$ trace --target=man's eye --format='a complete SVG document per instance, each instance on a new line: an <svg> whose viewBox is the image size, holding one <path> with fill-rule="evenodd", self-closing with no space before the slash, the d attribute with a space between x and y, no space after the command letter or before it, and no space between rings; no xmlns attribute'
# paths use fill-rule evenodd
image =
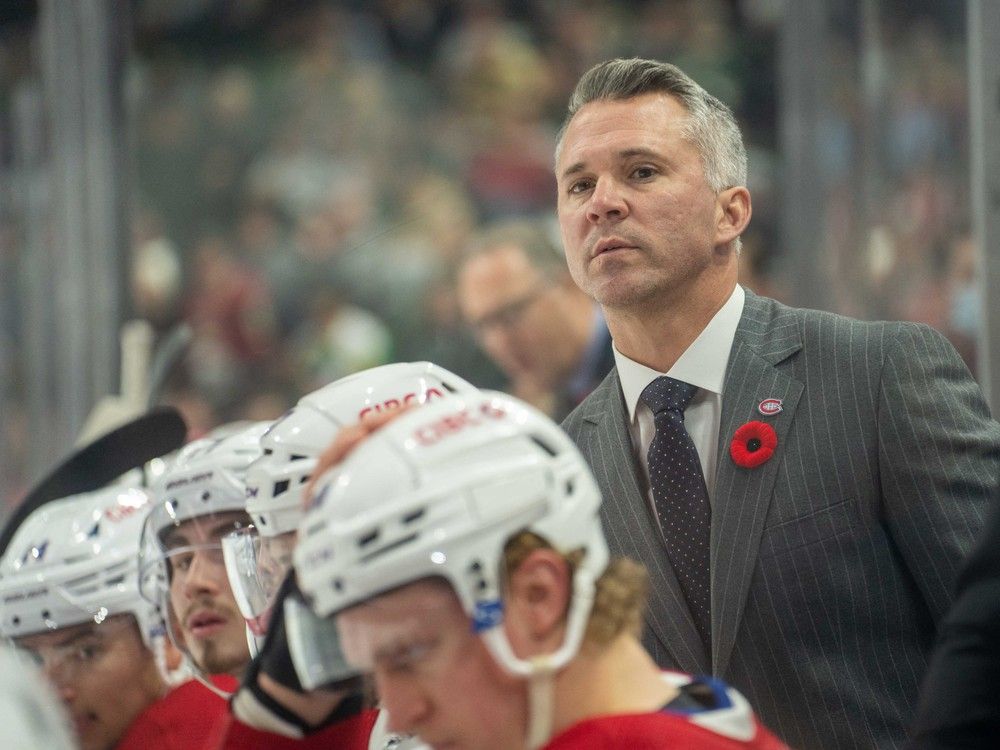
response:
<svg viewBox="0 0 1000 750"><path fill-rule="evenodd" d="M568 192L571 194L579 194L590 189L593 183L589 180L579 180L569 185Z"/></svg>
<svg viewBox="0 0 1000 750"><path fill-rule="evenodd" d="M647 179L655 175L657 171L653 168L648 166L640 166L633 170L633 176L639 179Z"/></svg>
<svg viewBox="0 0 1000 750"><path fill-rule="evenodd" d="M402 648L387 656L385 660L385 665L387 669L393 672L407 672L413 670L418 664L423 659L427 656L433 645L430 643L421 643Z"/></svg>
<svg viewBox="0 0 1000 750"><path fill-rule="evenodd" d="M99 644L91 643L79 645L75 655L77 659L82 662L92 661L102 653L102 650Z"/></svg>
<svg viewBox="0 0 1000 750"><path fill-rule="evenodd" d="M189 554L181 554L183 555L178 555L173 558L172 563L173 570L182 572L187 571L190 566L193 555Z"/></svg>

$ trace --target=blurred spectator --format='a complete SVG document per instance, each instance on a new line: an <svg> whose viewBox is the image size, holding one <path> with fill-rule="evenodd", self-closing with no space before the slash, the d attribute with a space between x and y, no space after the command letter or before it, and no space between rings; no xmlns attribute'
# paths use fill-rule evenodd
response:
<svg viewBox="0 0 1000 750"><path fill-rule="evenodd" d="M135 313L149 322L159 331L164 331L177 322L181 312L180 308L183 280L182 260L178 248L164 235L161 223L152 211L145 210L139 212L133 223L132 240L132 257L130 269L130 287Z"/></svg>
<svg viewBox="0 0 1000 750"><path fill-rule="evenodd" d="M203 389L213 405L220 406L241 395L249 382L260 376L253 371L262 366L275 351L275 315L269 291L262 276L237 258L225 237L209 232L200 239L194 250L194 261L186 304L187 316L195 335L188 361L194 365L191 371L195 384Z"/></svg>
<svg viewBox="0 0 1000 750"><path fill-rule="evenodd" d="M541 408L559 421L598 385L614 364L610 335L598 306L572 282L564 257L552 238L553 229L543 221L510 221L487 228L476 238L459 268L457 286L459 302L464 318L475 331L480 344L509 378L509 391Z"/></svg>
<svg viewBox="0 0 1000 750"><path fill-rule="evenodd" d="M316 305L326 296L374 324L375 350L405 359L436 358L478 384L496 384L501 378L463 327L451 281L475 225L553 210L552 146L564 103L579 74L599 59L640 54L677 62L735 109L749 146L751 191L760 199L740 268L747 285L779 298L795 297L794 281L777 291L775 276L791 266L777 232L782 216L766 215L783 191L777 107L782 94L776 63L788 0L548 0L542 4L508 0L247 1L139 0L133 7L135 49L124 80L133 156L135 227L128 278L134 309L164 331L184 315L191 316L197 333L185 375L218 417L231 414L262 379L285 392L340 369ZM875 13L862 17L857 3L834 3L826 23L824 101L816 147L824 198L816 207L817 272L829 279L831 306L856 317L914 317L942 327L971 365L977 307L971 248L954 228L969 225L967 91L962 16L948 3L876 3ZM26 25L23 35L5 31L0 48L0 195L17 197L23 185L44 185L43 174L19 173L16 92L36 71L37 34ZM17 411L6 403L24 398L17 251L4 253L0 333L14 360L0 418L16 434ZM9 447L0 475L24 475L23 456ZM21 228L0 208L4 244L23 240ZM226 249L206 263L204 244ZM315 364L309 373L296 372L300 356ZM0 201L16 215L17 200Z"/></svg>
<svg viewBox="0 0 1000 750"><path fill-rule="evenodd" d="M188 305L188 316L198 335L214 339L227 358L240 362L255 362L266 356L273 348L274 320L270 294L263 279L244 263L237 258L224 238L210 234L203 237L196 248Z"/></svg>
<svg viewBox="0 0 1000 750"><path fill-rule="evenodd" d="M318 288L309 296L310 314L292 334L292 354L299 393L304 394L349 374L372 367L391 362L393 358L393 344L390 331L376 315L369 311L345 301L332 289Z"/></svg>
<svg viewBox="0 0 1000 750"><path fill-rule="evenodd" d="M963 231L957 233L952 240L947 265L947 297L951 300L948 315L947 333L974 375L977 369L976 345L980 331L983 306L981 279L978 269L979 247L970 232Z"/></svg>

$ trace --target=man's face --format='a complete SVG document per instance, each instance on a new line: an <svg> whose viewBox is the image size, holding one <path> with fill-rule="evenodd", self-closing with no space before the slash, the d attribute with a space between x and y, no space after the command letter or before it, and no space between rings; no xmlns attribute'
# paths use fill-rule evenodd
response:
<svg viewBox="0 0 1000 750"><path fill-rule="evenodd" d="M168 532L164 539L169 561L170 577L170 602L175 616L174 623L186 651L200 669L207 674L228 674L239 677L250 658L246 639L244 619L239 612L227 578L220 540L237 526L246 524L247 516L242 512L229 512L187 520Z"/></svg>
<svg viewBox="0 0 1000 750"><path fill-rule="evenodd" d="M163 694L165 686L160 677L153 654L145 647L132 615L116 615L99 624L88 623L17 639L17 646L33 655L65 704L72 720L81 750L112 750L138 715Z"/></svg>
<svg viewBox="0 0 1000 750"><path fill-rule="evenodd" d="M402 588L339 615L337 623L345 654L354 665L373 674L382 705L388 710L391 730L419 735L422 740L438 750L510 750L523 748L526 730L527 704L526 683L508 675L496 664L480 638L473 633L471 623L451 589L439 581L422 581Z"/></svg>
<svg viewBox="0 0 1000 750"><path fill-rule="evenodd" d="M665 295L679 299L709 267L728 261L728 255L716 253L718 220L721 213L716 195L706 182L702 161L696 148L680 136L688 112L670 95L653 93L622 101L596 101L585 105L576 113L565 131L556 167L558 187L558 213L569 269L578 286L606 307L639 310Z"/></svg>
<svg viewBox="0 0 1000 750"><path fill-rule="evenodd" d="M523 251L515 245L499 246L472 258L461 268L458 280L458 299L464 319L475 330L478 341L494 362L514 381L526 380L539 387L550 388L558 384L575 363L562 356L567 324L559 296L563 291L556 283L546 279L530 262Z"/></svg>

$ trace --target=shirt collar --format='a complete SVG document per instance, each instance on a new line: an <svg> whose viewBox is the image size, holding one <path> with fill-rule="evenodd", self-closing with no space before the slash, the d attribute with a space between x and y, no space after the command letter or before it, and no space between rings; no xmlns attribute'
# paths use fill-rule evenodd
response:
<svg viewBox="0 0 1000 750"><path fill-rule="evenodd" d="M641 393L651 381L663 374L722 396L726 368L745 301L745 291L737 284L729 298L690 345L681 355L667 373L660 373L633 360L620 353L615 347L613 352L630 420L634 420L635 412Z"/></svg>

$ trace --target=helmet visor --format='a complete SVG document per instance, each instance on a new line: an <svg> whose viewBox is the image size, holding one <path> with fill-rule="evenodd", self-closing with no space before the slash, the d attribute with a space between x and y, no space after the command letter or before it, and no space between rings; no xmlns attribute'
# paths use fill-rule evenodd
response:
<svg viewBox="0 0 1000 750"><path fill-rule="evenodd" d="M382 669L417 669L426 674L443 673L456 662L464 643L479 637L449 583L436 576L402 586L323 618L318 617L300 598L286 600L284 613L292 659L302 685L312 689L340 681L353 674L370 674Z"/></svg>
<svg viewBox="0 0 1000 750"><path fill-rule="evenodd" d="M321 618L298 596L288 596L284 601L284 613L286 633L289 649L296 672L303 687L308 690L335 686L358 676L362 672L348 660L342 648L335 618Z"/></svg>
<svg viewBox="0 0 1000 750"><path fill-rule="evenodd" d="M222 540L222 550L227 574L234 597L251 633L257 637L266 634L271 611L278 591L291 566L295 539L294 532L272 537L261 536L252 526L232 532Z"/></svg>

